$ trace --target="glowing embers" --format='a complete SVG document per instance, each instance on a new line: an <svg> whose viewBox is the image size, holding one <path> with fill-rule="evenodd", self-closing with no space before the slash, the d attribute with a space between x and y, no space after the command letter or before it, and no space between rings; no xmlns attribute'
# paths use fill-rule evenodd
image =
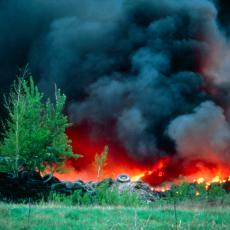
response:
<svg viewBox="0 0 230 230"><path fill-rule="evenodd" d="M208 179L207 177L206 179L202 177L194 179L193 178L193 183L201 184L205 184L205 187L207 191L208 189L210 186L210 185L214 183L219 184L224 184L228 182L230 182L230 176L226 177L221 177L217 175L210 179L210 178Z"/></svg>

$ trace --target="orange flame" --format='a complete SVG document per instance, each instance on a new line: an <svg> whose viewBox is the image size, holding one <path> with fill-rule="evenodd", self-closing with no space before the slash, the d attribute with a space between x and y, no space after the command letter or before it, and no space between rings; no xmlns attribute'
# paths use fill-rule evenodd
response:
<svg viewBox="0 0 230 230"><path fill-rule="evenodd" d="M177 184L183 183L185 181L191 183L205 184L207 190L211 183L224 183L230 180L230 164L222 161L218 154L211 153L207 154L208 158L195 159L191 158L179 158L174 155L163 157L159 159L154 163L152 159L140 162L132 158L123 147L118 145L118 143L112 142L108 144L107 140L102 136L97 135L97 139L90 139L90 126L81 125L75 128L73 127L67 130L67 134L72 140L73 151L83 155L82 158L75 160L71 159L66 162L66 169L69 171L64 174L55 174L59 179L64 180L75 181L78 179L85 181L97 181L109 177L115 179L119 174L124 173L128 174L131 178L131 181L136 181L141 180L151 185L153 190L164 191L170 189L172 183ZM95 152L101 152L107 143L109 146L109 152L105 168L103 170L103 175L98 179L94 164Z"/></svg>

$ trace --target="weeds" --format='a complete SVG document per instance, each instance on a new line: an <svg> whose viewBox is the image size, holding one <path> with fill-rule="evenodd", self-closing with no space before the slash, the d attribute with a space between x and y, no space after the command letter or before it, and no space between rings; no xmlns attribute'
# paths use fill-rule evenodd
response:
<svg viewBox="0 0 230 230"><path fill-rule="evenodd" d="M128 190L123 191L119 191L118 187L111 187L106 183L100 186L93 192L87 192L85 193L80 190L75 190L71 195L67 195L56 193L51 193L47 199L49 203L62 204L68 206L74 205L81 206L114 206L135 207L139 206L154 207L164 207L167 205L174 207L174 213L175 219L177 215L176 213L177 205L179 204L193 207L195 205L201 208L203 204L204 205L214 206L217 205L219 206L230 205L230 195L225 191L221 185L217 184L212 184L207 191L204 184L195 184L183 183L178 186L173 185L171 189L163 194L162 196L156 196L156 200L148 205L145 201L141 200L137 192L132 192ZM43 204L47 202L42 201Z"/></svg>
<svg viewBox="0 0 230 230"><path fill-rule="evenodd" d="M89 193L82 194L82 192L77 190L71 195L67 196L63 194L51 193L49 197L49 202L59 204L63 204L67 206L73 205L84 206L99 206L97 205L104 206L108 205L113 206L117 206L134 207L138 206L143 205L143 203L140 199L137 193L128 191L124 191L120 192L117 188L113 188L109 189L104 187L101 187L96 190L96 192L91 194Z"/></svg>

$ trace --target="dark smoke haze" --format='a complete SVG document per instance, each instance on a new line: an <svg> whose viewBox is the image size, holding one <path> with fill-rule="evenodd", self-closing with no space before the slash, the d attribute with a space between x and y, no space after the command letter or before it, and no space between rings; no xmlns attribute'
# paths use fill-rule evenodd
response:
<svg viewBox="0 0 230 230"><path fill-rule="evenodd" d="M219 155L225 160L230 160L230 75L230 53L228 37L228 18L223 6L216 1L206 0L102 0L98 1L94 0L57 0L0 0L0 82L1 92L6 92L15 77L17 66L23 66L28 62L38 84L47 94L51 94L54 81L68 95L69 99L67 110L72 123L78 124L86 122L96 129L103 130L102 135L121 144L134 159L155 159L161 156L174 154L182 158L186 157L210 159L209 154ZM220 8L222 15L217 15Z"/></svg>

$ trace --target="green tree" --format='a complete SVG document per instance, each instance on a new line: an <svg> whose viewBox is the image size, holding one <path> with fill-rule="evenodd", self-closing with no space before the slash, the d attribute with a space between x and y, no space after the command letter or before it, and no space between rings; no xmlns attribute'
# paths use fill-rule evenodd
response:
<svg viewBox="0 0 230 230"><path fill-rule="evenodd" d="M66 96L60 92L60 89L55 88L55 98L53 103L50 99L45 100L43 93L39 92L38 88L34 83L32 77L26 68L25 68L17 78L10 91L8 99L5 99L5 106L9 114L9 117L4 128L4 138L0 145L0 169L9 172L17 174L21 164L26 164L27 168L31 170L43 171L48 169L51 173L54 171L58 171L63 165L64 160L70 157L76 158L80 155L73 154L70 142L64 131L69 125L67 118L62 112L66 101Z"/></svg>

